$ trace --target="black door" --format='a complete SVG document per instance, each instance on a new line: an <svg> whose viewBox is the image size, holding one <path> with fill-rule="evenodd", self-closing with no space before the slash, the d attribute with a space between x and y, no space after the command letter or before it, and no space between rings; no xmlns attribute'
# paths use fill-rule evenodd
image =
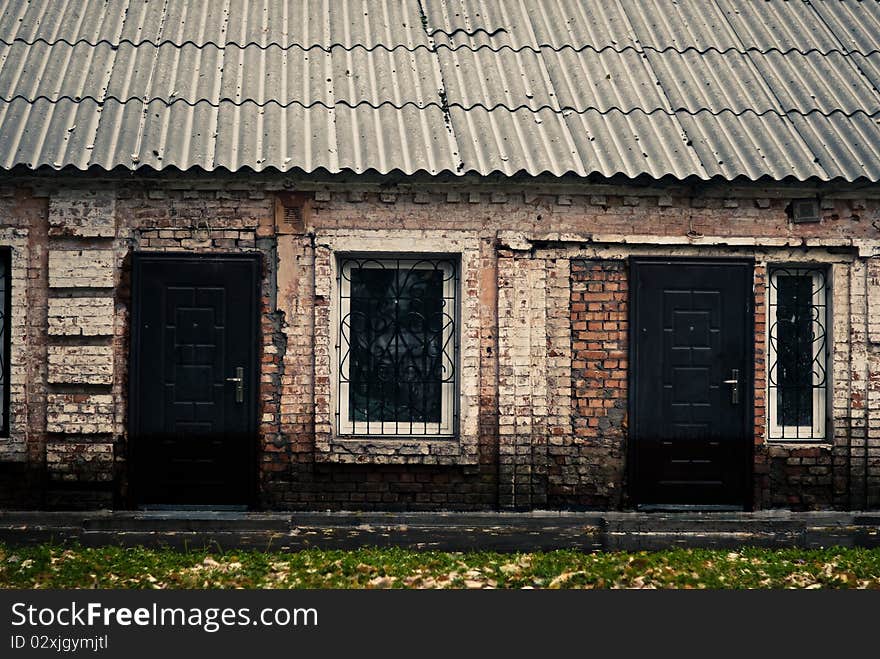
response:
<svg viewBox="0 0 880 659"><path fill-rule="evenodd" d="M721 261L662 261L634 260L631 264L631 420L630 424L632 492L637 503L646 504L746 506L748 502L752 428L752 263Z"/></svg>
<svg viewBox="0 0 880 659"><path fill-rule="evenodd" d="M133 259L130 406L130 423L132 494L137 504L240 505L251 502L255 472L258 323L259 260L250 256L135 254Z"/></svg>

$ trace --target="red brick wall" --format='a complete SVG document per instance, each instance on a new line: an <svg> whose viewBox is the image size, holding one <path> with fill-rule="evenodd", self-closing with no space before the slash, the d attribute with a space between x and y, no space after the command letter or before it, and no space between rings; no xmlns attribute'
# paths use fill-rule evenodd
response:
<svg viewBox="0 0 880 659"><path fill-rule="evenodd" d="M552 468L558 480L556 486L551 486L550 501L560 505L617 509L623 502L627 424L628 322L628 282L625 262L609 260L575 261L571 265L572 391L572 441L570 447L557 451Z"/></svg>

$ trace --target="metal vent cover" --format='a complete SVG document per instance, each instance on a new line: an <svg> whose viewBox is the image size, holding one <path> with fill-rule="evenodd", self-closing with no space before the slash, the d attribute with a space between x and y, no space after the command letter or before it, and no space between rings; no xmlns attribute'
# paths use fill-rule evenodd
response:
<svg viewBox="0 0 880 659"><path fill-rule="evenodd" d="M819 212L819 203L817 199L796 199L791 201L790 210L791 221L794 223L815 223L820 221Z"/></svg>

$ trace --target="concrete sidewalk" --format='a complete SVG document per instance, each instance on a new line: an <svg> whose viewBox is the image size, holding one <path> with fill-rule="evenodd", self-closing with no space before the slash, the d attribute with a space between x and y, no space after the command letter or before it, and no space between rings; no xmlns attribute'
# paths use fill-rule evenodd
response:
<svg viewBox="0 0 880 659"><path fill-rule="evenodd" d="M264 513L193 511L142 512L122 511L69 512L5 511L0 512L0 540L12 544L31 544L43 542L78 543L88 546L114 545L189 548L208 547L292 551L309 548L350 549L366 546L385 546L452 551L482 550L519 551L574 549L586 551L657 549L675 547L736 548L746 546L815 548L833 546L880 547L880 512L820 512L794 513L789 511L653 513L626 512L428 513L372 513L350 512Z"/></svg>

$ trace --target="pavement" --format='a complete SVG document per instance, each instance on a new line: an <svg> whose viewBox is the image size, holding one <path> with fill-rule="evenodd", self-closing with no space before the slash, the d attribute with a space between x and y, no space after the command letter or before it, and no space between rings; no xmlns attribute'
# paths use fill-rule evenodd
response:
<svg viewBox="0 0 880 659"><path fill-rule="evenodd" d="M99 546L112 545L187 548L243 549L293 551L310 548L345 549L372 546L451 551L488 550L507 552L571 549L584 551L651 550L677 547L738 549L744 546L818 548L834 546L857 547L880 547L880 511L856 512L796 512L784 511L732 512L561 512L548 511L467 513L455 512L406 513L380 512L251 512L178 510L170 511L94 511L82 512L0 511L0 541L15 545L49 542Z"/></svg>

